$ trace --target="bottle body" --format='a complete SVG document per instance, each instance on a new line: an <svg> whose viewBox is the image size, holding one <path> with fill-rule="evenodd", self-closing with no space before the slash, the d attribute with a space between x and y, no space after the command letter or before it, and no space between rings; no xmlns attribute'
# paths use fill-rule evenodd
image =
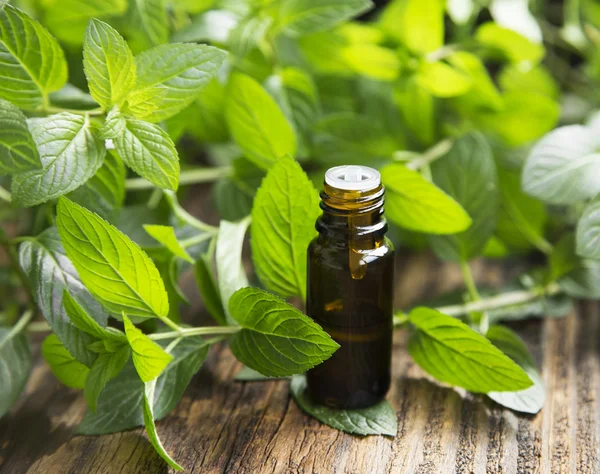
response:
<svg viewBox="0 0 600 474"><path fill-rule="evenodd" d="M367 192L339 191L325 184L325 191L321 194L323 214L317 221L318 236L309 244L308 253L307 313L341 346L331 358L307 372L308 394L314 402L334 408L356 409L371 406L384 398L390 386L394 276L394 250L392 244L384 235L387 226L383 217L383 190L381 186Z"/></svg>

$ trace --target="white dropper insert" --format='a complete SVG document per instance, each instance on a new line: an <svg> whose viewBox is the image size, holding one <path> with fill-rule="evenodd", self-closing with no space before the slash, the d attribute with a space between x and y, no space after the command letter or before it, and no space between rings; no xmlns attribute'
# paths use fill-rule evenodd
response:
<svg viewBox="0 0 600 474"><path fill-rule="evenodd" d="M367 191L375 188L379 186L381 181L380 173L376 170L370 167L355 165L346 165L342 166L338 166L328 169L325 174L325 180L326 184L337 189L356 191Z"/></svg>

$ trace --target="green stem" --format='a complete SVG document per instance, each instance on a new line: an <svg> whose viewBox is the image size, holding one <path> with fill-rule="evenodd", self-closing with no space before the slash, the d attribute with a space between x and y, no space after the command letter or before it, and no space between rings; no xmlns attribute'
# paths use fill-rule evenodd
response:
<svg viewBox="0 0 600 474"><path fill-rule="evenodd" d="M450 151L456 140L452 138L446 138L434 145L423 153L417 158L412 160L407 163L407 168L414 170L418 170L428 165L434 161L440 158Z"/></svg>
<svg viewBox="0 0 600 474"><path fill-rule="evenodd" d="M209 182L215 181L221 178L231 175L233 169L229 166L223 166L225 167L205 168L201 168L182 171L179 178L179 185L184 185ZM134 178L126 180L126 190L138 190L151 189L155 187L155 185L143 178Z"/></svg>
<svg viewBox="0 0 600 474"><path fill-rule="evenodd" d="M183 248L187 248L205 241L206 240L213 238L215 234L213 233L203 233L193 237L180 241L180 243Z"/></svg>
<svg viewBox="0 0 600 474"><path fill-rule="evenodd" d="M214 234L218 231L218 227L213 226L205 223L201 221L187 212L186 210L182 208L177 199L176 194L172 191L165 191L164 194L172 209L177 218L185 222L191 226L208 233Z"/></svg>
<svg viewBox="0 0 600 474"><path fill-rule="evenodd" d="M8 343L11 339L20 333L27 325L34 315L34 310L27 310L21 317L17 322L11 329L4 339L0 343L0 351L4 345Z"/></svg>
<svg viewBox="0 0 600 474"><path fill-rule="evenodd" d="M159 315L159 319L166 325L175 331L179 333L182 331L182 328L176 323L167 317L164 316L160 317Z"/></svg>
<svg viewBox="0 0 600 474"><path fill-rule="evenodd" d="M0 186L0 199L1 199L9 203L13 202L12 201L12 197L11 193L4 188L5 187Z"/></svg>
<svg viewBox="0 0 600 474"><path fill-rule="evenodd" d="M451 55L460 49L460 44L448 44L429 53L424 57L425 61L430 62L436 62L447 57Z"/></svg>
<svg viewBox="0 0 600 474"><path fill-rule="evenodd" d="M41 109L42 112L53 114L56 113L66 112L74 114L90 116L100 116L105 114L104 109L100 108L88 110L84 110L64 108L52 106L46 106Z"/></svg>
<svg viewBox="0 0 600 474"><path fill-rule="evenodd" d="M47 332L52 330L48 323L45 321L38 321L36 322L31 322L27 327L27 331L33 333Z"/></svg>
<svg viewBox="0 0 600 474"><path fill-rule="evenodd" d="M472 273L471 268L468 261L461 260L460 265L466 287L470 296L473 301L476 301L481 299L474 280Z"/></svg>
<svg viewBox="0 0 600 474"><path fill-rule="evenodd" d="M201 336L210 335L221 336L225 337L238 332L242 329L236 326L209 326L207 327L183 328L173 332L169 332L157 333L149 335L150 339L155 340L170 339L182 337Z"/></svg>
<svg viewBox="0 0 600 474"><path fill-rule="evenodd" d="M458 317L475 312L481 312L499 309L515 305L528 303L536 300L542 297L554 295L560 292L559 284L552 283L543 288L537 288L530 290L521 290L503 293L488 298L484 298L463 304L452 305L434 308L436 310L448 316L454 317ZM394 327L402 326L407 320L406 312L399 312L394 315Z"/></svg>

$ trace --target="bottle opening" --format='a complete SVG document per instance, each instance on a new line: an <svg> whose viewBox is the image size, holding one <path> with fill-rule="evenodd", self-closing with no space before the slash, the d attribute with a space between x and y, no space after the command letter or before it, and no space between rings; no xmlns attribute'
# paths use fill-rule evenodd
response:
<svg viewBox="0 0 600 474"><path fill-rule="evenodd" d="M367 191L378 187L381 181L380 174L377 170L369 167L356 165L345 165L331 168L325 173L325 182L330 186L341 190L362 191Z"/></svg>

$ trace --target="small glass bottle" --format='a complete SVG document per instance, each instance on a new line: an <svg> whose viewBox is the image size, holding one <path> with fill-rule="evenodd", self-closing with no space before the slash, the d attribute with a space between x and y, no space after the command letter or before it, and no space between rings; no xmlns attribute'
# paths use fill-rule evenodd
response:
<svg viewBox="0 0 600 474"><path fill-rule="evenodd" d="M307 373L308 394L314 402L334 408L356 409L371 406L385 397L390 385L394 275L394 252L392 243L384 235L388 227L383 214L384 191L379 173L371 168L360 166L339 166L327 170L320 204L323 214L317 219L316 226L319 234L308 246L307 313L342 346L330 358Z"/></svg>

